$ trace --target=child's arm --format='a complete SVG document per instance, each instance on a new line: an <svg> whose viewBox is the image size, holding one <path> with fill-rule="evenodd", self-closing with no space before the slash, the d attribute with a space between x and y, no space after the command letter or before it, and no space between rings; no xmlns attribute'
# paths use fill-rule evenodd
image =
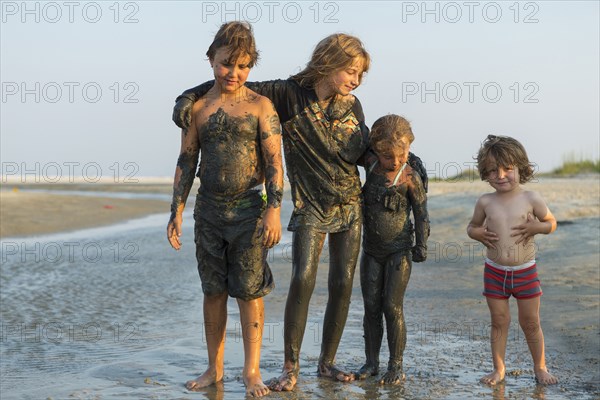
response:
<svg viewBox="0 0 600 400"><path fill-rule="evenodd" d="M207 93L214 85L214 79L203 83L193 88L186 90L176 98L176 105L174 106L172 119L178 127L185 129L191 125L192 117L192 108L195 102Z"/></svg>
<svg viewBox="0 0 600 400"><path fill-rule="evenodd" d="M265 97L261 97L261 115L259 115L259 125L262 155L265 174L265 186L267 194L267 209L263 218L261 231L259 232L263 237L263 245L268 248L272 247L280 241L281 237L281 226L280 215L283 192L283 174L281 150L281 130L279 117L275 110L272 102Z"/></svg>
<svg viewBox="0 0 600 400"><path fill-rule="evenodd" d="M409 152L408 163L413 170L417 172L421 179L424 190L427 194L428 190L428 178L427 171L424 166L421 159L411 152Z"/></svg>
<svg viewBox="0 0 600 400"><path fill-rule="evenodd" d="M193 183L197 168L200 150L199 140L193 117L190 127L182 129L181 140L181 147L174 178L173 191L173 195L171 207L171 214L167 228L167 237L172 247L178 251L181 247L181 243L180 239L181 234L182 216L186 201Z"/></svg>
<svg viewBox="0 0 600 400"><path fill-rule="evenodd" d="M469 237L480 242L489 248L495 248L494 242L499 240L496 233L487 230L487 227L484 225L486 217L485 212L485 196L481 196L477 201L472 219L471 220L467 227L467 233Z"/></svg>
<svg viewBox="0 0 600 400"><path fill-rule="evenodd" d="M426 191L419 175L415 170L411 174L411 181L408 190L409 199L412 207L415 225L415 245L412 250L412 262L422 262L426 260L427 254L427 242L430 232L430 225L428 217Z"/></svg>
<svg viewBox="0 0 600 400"><path fill-rule="evenodd" d="M512 232L511 237L518 237L515 244L528 241L527 240L537 234L549 234L555 231L557 224L555 218L548 208L542 197L536 192L527 192L527 196L530 198L533 209L533 215L528 213L526 222L511 228Z"/></svg>

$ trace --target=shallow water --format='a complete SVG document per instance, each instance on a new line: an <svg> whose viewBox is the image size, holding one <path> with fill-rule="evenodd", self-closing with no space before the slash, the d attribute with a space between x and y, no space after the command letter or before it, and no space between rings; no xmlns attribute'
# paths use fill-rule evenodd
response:
<svg viewBox="0 0 600 400"><path fill-rule="evenodd" d="M27 239L11 238L2 239L2 266L0 272L0 370L2 399L77 398L161 398L230 399L245 398L241 377L243 350L237 304L229 300L224 384L196 393L188 392L182 384L204 371L207 359L202 329L202 295L195 262L191 212L184 214L184 247L179 253L171 250L164 235L168 214L149 217L121 225ZM406 383L397 387L380 387L374 379L342 385L315 377L320 348L321 326L326 300L327 255L324 251L301 354L301 374L297 389L293 393L272 394L270 398L295 399L465 399L494 398L529 399L598 398L598 346L595 354L580 354L598 342L598 293L599 218L584 218L539 241L543 293L542 314L549 368L560 376L561 384L548 388L534 384L528 350L518 326L511 328L507 356L508 373L505 383L494 389L476 383L480 375L491 368L488 339L488 311L481 293L481 264L477 254L470 255L464 230L474 200L467 196L434 197L430 201L432 225L429 261L414 265L405 303L408 338L405 360ZM283 313L291 267L289 257L291 236L288 232L280 244L269 255L277 287L265 300L266 316L261 366L264 380L278 375L283 359ZM362 301L357 277L349 317L337 358L343 368L357 369L364 360L362 332ZM562 301L564 313L557 316L545 305L546 297ZM388 355L385 336L380 360L382 370ZM282 221L288 223L290 204L284 204Z"/></svg>

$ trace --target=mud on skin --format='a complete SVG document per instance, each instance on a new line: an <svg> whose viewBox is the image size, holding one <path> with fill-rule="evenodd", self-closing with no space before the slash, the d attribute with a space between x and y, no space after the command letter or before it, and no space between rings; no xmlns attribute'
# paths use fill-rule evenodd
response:
<svg viewBox="0 0 600 400"><path fill-rule="evenodd" d="M199 156L198 152L188 148L185 153L180 154L177 162L177 166L180 171L176 178L173 189L173 195L171 207L171 215L170 220L174 219L179 208L186 201L192 186L195 174ZM183 131L187 134L187 129Z"/></svg>
<svg viewBox="0 0 600 400"><path fill-rule="evenodd" d="M220 107L214 114L210 115L207 122L199 127L199 135L202 153L211 155L207 157L201 157L199 175L203 190L211 193L225 196L236 195L252 188L264 180L264 172L259 151L257 130L258 120L256 116L250 115L243 117L236 117L228 114Z"/></svg>
<svg viewBox="0 0 600 400"><path fill-rule="evenodd" d="M426 249L426 242L429 235L429 226L424 187L409 166L403 178L398 185L388 186L390 183L385 175L380 175L375 170L369 173L363 189L364 209L364 228L365 232L360 270L361 288L364 305L363 327L364 331L366 362L357 373L360 379L379 373L379 356L383 334L383 318L385 315L389 352L388 369L379 382L383 384L397 384L404 380L402 363L406 342L406 329L403 310L404 294L409 281L412 267L412 257L413 229L409 216L412 208L415 218L417 245L419 249ZM419 257L415 261L421 261Z"/></svg>

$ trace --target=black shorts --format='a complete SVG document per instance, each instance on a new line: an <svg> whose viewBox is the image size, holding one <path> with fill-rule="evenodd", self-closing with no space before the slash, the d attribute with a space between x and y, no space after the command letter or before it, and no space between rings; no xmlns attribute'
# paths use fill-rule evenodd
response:
<svg viewBox="0 0 600 400"><path fill-rule="evenodd" d="M269 293L274 287L273 277L267 262L268 249L262 245L262 237L257 236L261 224L265 205L260 192L253 190L236 199L225 202L213 200L198 194L194 211L196 254L199 274L202 282L202 288L205 295L216 295L226 292L232 297L247 301L262 297Z"/></svg>

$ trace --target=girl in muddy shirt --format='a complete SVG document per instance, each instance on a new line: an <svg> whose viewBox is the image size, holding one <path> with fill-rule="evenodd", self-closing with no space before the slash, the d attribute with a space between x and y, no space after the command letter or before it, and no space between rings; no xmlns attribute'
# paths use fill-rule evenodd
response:
<svg viewBox="0 0 600 400"><path fill-rule="evenodd" d="M367 179L363 188L364 214L363 252L361 257L360 276L365 313L363 322L365 343L366 362L357 373L359 380L379 373L379 356L383 333L383 317L385 317L389 350L389 359L386 373L380 379L380 384L398 384L404 379L403 368L403 355L406 342L406 330L403 311L403 299L410 275L413 262L423 262L426 258L429 227L426 193L420 177L407 163L410 145L414 138L409 122L399 115L388 115L378 119L372 126L370 141L374 154L366 157ZM414 217L414 230L410 218L411 210Z"/></svg>

